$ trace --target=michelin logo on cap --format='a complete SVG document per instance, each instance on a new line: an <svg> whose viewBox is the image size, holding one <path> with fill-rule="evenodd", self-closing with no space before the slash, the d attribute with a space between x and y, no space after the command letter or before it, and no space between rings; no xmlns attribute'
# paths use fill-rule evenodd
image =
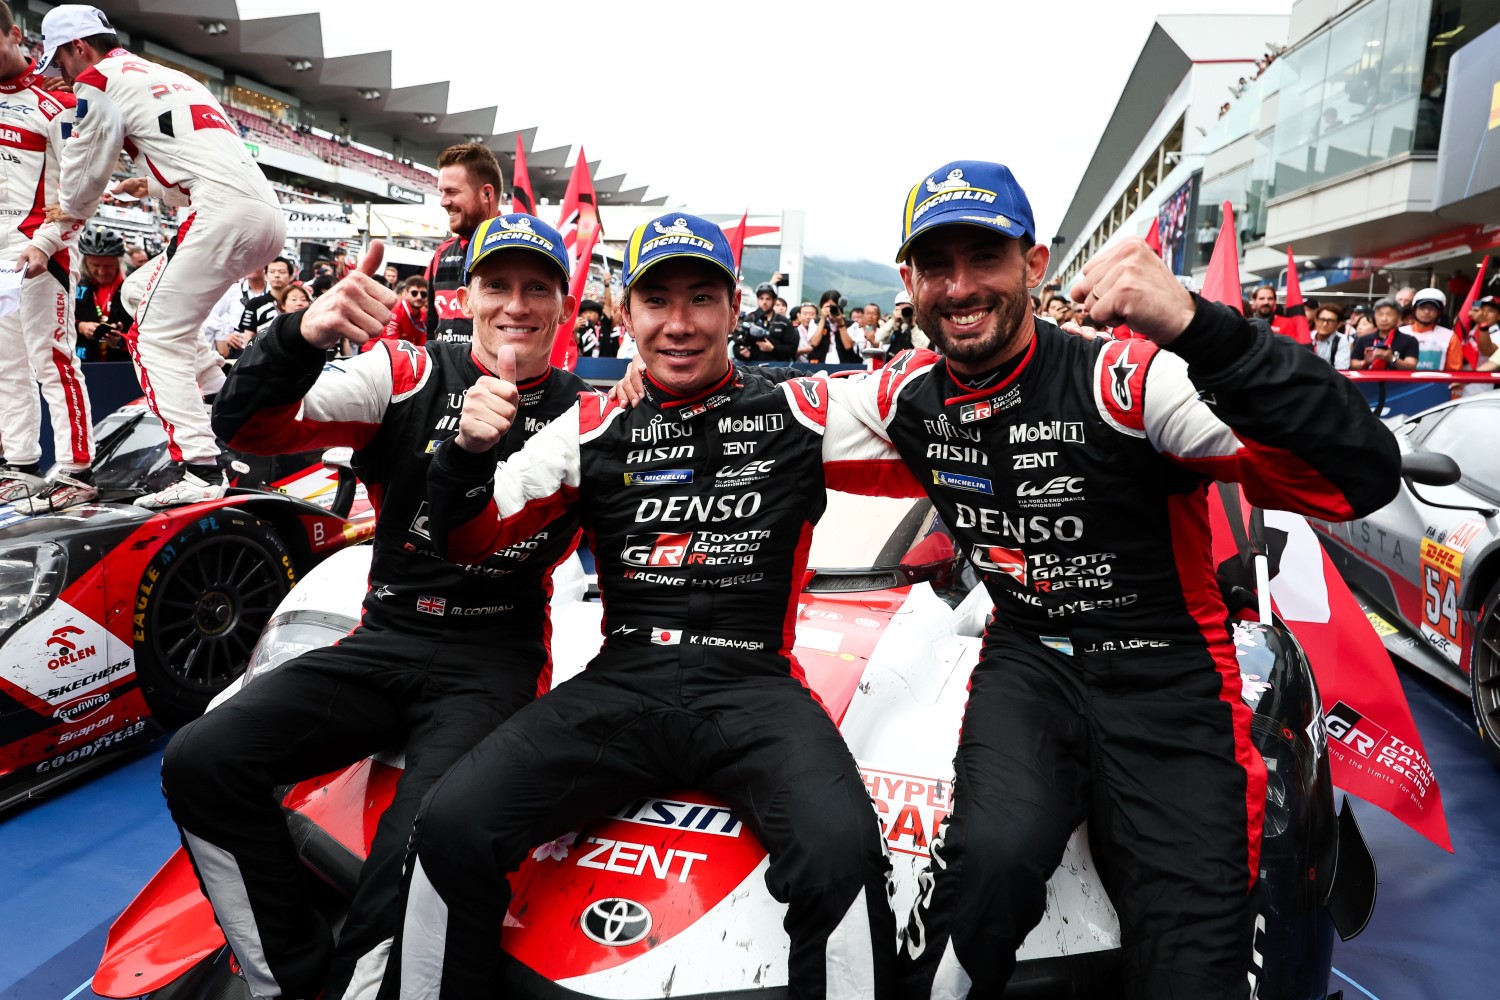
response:
<svg viewBox="0 0 1500 1000"><path fill-rule="evenodd" d="M964 178L962 169L954 167L942 182L936 184L931 176L926 179L925 184L926 190L933 195L917 205L913 212L912 220L913 224L925 213L936 206L955 200L972 200L990 204L995 202L998 194L994 191L970 186Z"/></svg>
<svg viewBox="0 0 1500 1000"><path fill-rule="evenodd" d="M544 254L561 273L566 283L570 274L570 263L560 234L545 222L522 212L486 219L476 230L470 242L465 263L465 281L482 260L491 254L507 247L516 247L535 251Z"/></svg>
<svg viewBox="0 0 1500 1000"><path fill-rule="evenodd" d="M736 265L722 230L714 223L696 216L672 213L646 222L635 230L627 246L625 257L625 283L628 287L650 268L661 261L677 257L697 258L718 266L732 281L737 280Z"/></svg>
<svg viewBox="0 0 1500 1000"><path fill-rule="evenodd" d="M686 244L710 252L714 250L714 243L696 234L688 227L686 219L678 217L668 226L663 226L661 221L653 221L652 226L659 236L642 244L640 252L643 256L659 246L670 244Z"/></svg>
<svg viewBox="0 0 1500 1000"><path fill-rule="evenodd" d="M523 215L512 221L502 216L496 220L497 224L486 236L484 242L484 248L503 241L527 241L537 244L550 252L554 247L553 243L532 230L530 219Z"/></svg>

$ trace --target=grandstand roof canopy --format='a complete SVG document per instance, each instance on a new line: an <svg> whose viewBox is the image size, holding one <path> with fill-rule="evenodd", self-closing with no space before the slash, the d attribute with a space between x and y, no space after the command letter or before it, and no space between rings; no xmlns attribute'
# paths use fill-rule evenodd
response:
<svg viewBox="0 0 1500 1000"><path fill-rule="evenodd" d="M328 127L324 114L343 119L356 140L379 146L363 136L371 132L399 139L403 156L431 166L444 147L478 137L496 153L510 180L518 134L526 150L529 170L536 196L558 202L566 190L571 145L533 151L536 127L496 133L497 107L448 111L448 81L393 88L391 50L324 57L321 17L315 12L242 19L236 0L109 0L107 14L138 49L142 38L245 79L244 83L265 85L297 98L308 109L319 113L319 126ZM642 202L646 189L621 175L595 181L602 202L610 204L665 204L665 196Z"/></svg>

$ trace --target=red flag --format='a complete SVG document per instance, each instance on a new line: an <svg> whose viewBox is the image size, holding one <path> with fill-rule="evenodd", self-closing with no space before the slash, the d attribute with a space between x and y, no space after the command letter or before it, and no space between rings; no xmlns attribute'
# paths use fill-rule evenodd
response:
<svg viewBox="0 0 1500 1000"><path fill-rule="evenodd" d="M1310 343L1310 333L1307 322L1296 263L1289 245L1288 250L1288 267L1286 281L1285 321L1278 326L1278 331L1305 345Z"/></svg>
<svg viewBox="0 0 1500 1000"><path fill-rule="evenodd" d="M1336 785L1385 810L1440 847L1453 851L1438 787L1393 663L1379 638L1303 516L1281 511L1265 512L1266 528L1286 536L1277 574L1270 580L1274 610L1291 628L1310 661L1321 697L1332 778ZM1210 511L1215 564L1239 556L1218 491L1211 491Z"/></svg>
<svg viewBox="0 0 1500 1000"><path fill-rule="evenodd" d="M1487 254L1481 262L1477 275L1463 303L1455 317L1454 328L1462 344L1463 355L1467 368L1474 369L1478 363L1478 346L1474 336L1473 324L1470 315L1473 305L1481 295L1490 258Z"/></svg>
<svg viewBox="0 0 1500 1000"><path fill-rule="evenodd" d="M737 226L723 230L728 240L737 273L740 268L748 223L748 211L746 210Z"/></svg>
<svg viewBox="0 0 1500 1000"><path fill-rule="evenodd" d="M521 136L517 133L515 164L513 182L513 212L535 215L535 199L526 162Z"/></svg>
<svg viewBox="0 0 1500 1000"><path fill-rule="evenodd" d="M1239 253L1236 240L1231 202L1224 201L1222 211L1222 219L1219 234L1207 270L1200 294L1203 298L1223 304L1243 315L1243 294L1240 279L1238 261Z"/></svg>
<svg viewBox="0 0 1500 1000"><path fill-rule="evenodd" d="M1160 257L1162 248L1160 236L1159 218L1154 217L1145 239L1146 244ZM1118 324L1111 332L1115 340L1129 339L1149 339L1132 331L1127 324Z"/></svg>
<svg viewBox="0 0 1500 1000"><path fill-rule="evenodd" d="M578 303L582 301L593 251L603 232L597 208L597 198L584 150L581 146L563 201L559 227L572 262L570 293ZM553 346L552 365L561 369L572 370L577 364L578 350L574 333L577 315L577 308L559 328Z"/></svg>

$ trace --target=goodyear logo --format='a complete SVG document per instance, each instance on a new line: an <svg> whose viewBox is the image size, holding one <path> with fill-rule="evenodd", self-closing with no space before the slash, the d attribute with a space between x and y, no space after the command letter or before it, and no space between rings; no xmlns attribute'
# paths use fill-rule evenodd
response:
<svg viewBox="0 0 1500 1000"><path fill-rule="evenodd" d="M693 479L693 470L683 469L666 469L634 473L628 472L623 473L624 485L631 486L675 484L691 483Z"/></svg>
<svg viewBox="0 0 1500 1000"><path fill-rule="evenodd" d="M994 495L992 482L988 479L942 471L933 470L932 474L934 484L966 491Z"/></svg>

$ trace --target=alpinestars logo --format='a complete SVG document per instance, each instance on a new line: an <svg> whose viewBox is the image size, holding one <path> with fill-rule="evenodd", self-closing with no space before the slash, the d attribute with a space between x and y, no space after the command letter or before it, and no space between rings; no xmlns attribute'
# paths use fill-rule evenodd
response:
<svg viewBox="0 0 1500 1000"><path fill-rule="evenodd" d="M1130 382L1139 365L1129 361L1130 344L1127 342L1118 360L1109 368L1113 378L1111 385L1111 395L1119 407L1124 410L1130 410L1134 402Z"/></svg>

